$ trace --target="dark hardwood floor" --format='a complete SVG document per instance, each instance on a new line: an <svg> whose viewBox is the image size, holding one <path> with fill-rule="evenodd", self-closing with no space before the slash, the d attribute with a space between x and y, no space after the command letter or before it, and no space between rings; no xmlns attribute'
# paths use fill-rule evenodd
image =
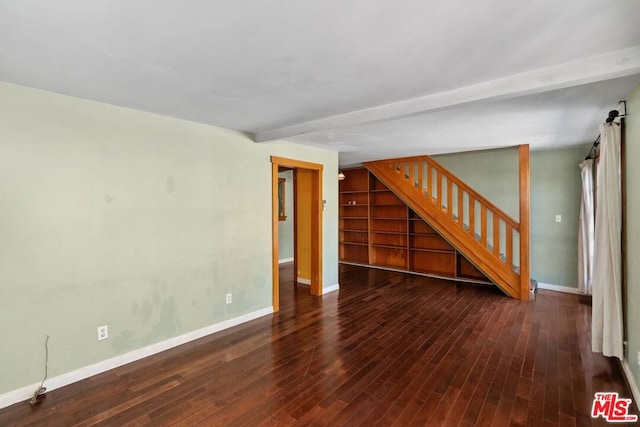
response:
<svg viewBox="0 0 640 427"><path fill-rule="evenodd" d="M308 286L292 284L291 264L282 266L281 312L262 318L48 393L34 410L25 402L0 410L0 425L239 425L462 425L527 425L538 426L607 425L603 419L591 420L590 411L595 391L616 391L625 397L632 398L616 362L590 351L590 308L579 296L539 290L537 300L525 304L502 295L493 288L460 284L404 274L351 266L340 266L340 291L319 298L310 296Z"/></svg>

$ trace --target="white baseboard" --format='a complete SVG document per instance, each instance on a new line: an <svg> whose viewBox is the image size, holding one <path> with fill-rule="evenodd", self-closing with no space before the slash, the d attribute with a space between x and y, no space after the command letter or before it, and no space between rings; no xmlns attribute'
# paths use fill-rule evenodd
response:
<svg viewBox="0 0 640 427"><path fill-rule="evenodd" d="M48 392L118 367L144 358L212 334L273 313L273 306L230 319L175 337L90 365L48 379L43 383ZM30 399L34 391L40 384L40 380L38 382L0 395L0 409L16 403Z"/></svg>
<svg viewBox="0 0 640 427"><path fill-rule="evenodd" d="M290 262L291 262L295 259L292 257L288 258L279 259L279 264Z"/></svg>
<svg viewBox="0 0 640 427"><path fill-rule="evenodd" d="M575 294L584 295L584 293L579 290L579 289L571 287L544 283L538 282L538 289L541 289L554 291Z"/></svg>
<svg viewBox="0 0 640 427"><path fill-rule="evenodd" d="M623 359L620 363L623 370L625 376L630 386L633 396L634 401L638 404L640 403L640 391L634 377L630 367L626 359Z"/></svg>
<svg viewBox="0 0 640 427"><path fill-rule="evenodd" d="M338 291L339 289L339 284L337 283L331 286L323 287L323 291L322 293L323 295L331 292Z"/></svg>
<svg viewBox="0 0 640 427"><path fill-rule="evenodd" d="M311 283L311 279L304 278L298 277L296 281L297 281L298 284L310 285Z"/></svg>

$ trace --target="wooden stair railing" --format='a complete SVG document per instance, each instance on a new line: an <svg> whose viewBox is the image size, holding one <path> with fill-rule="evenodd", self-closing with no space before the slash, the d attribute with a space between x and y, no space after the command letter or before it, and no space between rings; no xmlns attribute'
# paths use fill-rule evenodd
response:
<svg viewBox="0 0 640 427"><path fill-rule="evenodd" d="M464 255L481 271L508 295L514 298L528 300L528 291L523 291L519 268L520 254L520 224L429 156L420 156L368 162L364 166Z"/></svg>

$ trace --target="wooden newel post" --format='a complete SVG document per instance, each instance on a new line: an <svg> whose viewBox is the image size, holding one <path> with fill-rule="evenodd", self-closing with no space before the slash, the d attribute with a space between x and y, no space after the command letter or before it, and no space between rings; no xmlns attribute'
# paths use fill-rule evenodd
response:
<svg viewBox="0 0 640 427"><path fill-rule="evenodd" d="M520 226L520 299L523 301L529 301L530 283L531 278L530 275L530 155L529 144L519 146L519 197L520 203L519 210L520 216L519 220Z"/></svg>

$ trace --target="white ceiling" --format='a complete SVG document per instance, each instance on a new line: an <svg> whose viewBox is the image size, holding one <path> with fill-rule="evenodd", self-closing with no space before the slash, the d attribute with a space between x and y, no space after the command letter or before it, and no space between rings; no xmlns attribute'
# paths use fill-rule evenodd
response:
<svg viewBox="0 0 640 427"><path fill-rule="evenodd" d="M598 124L640 81L640 0L558 2L549 0L451 0L447 1L405 0L284 0L269 2L257 0L179 1L71 0L60 2L40 0L0 0L0 80L252 133L258 141L283 139L340 150L340 164L352 164L368 159L492 148L530 142L533 149L588 143L596 137Z"/></svg>

